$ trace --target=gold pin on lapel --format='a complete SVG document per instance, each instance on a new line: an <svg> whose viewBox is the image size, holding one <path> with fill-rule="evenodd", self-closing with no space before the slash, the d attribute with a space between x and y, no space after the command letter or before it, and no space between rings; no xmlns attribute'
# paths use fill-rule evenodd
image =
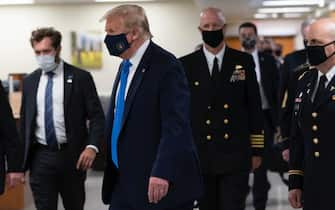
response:
<svg viewBox="0 0 335 210"><path fill-rule="evenodd" d="M243 66L239 65L235 65L235 69L238 70L239 69L243 69Z"/></svg>
<svg viewBox="0 0 335 210"><path fill-rule="evenodd" d="M199 86L201 84L197 81L195 81L194 84L195 86Z"/></svg>

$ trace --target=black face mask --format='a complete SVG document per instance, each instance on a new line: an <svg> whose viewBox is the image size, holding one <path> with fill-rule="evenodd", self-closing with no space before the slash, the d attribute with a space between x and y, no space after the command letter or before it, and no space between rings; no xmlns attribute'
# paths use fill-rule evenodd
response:
<svg viewBox="0 0 335 210"><path fill-rule="evenodd" d="M277 57L281 56L282 52L282 50L277 50L276 49L275 54Z"/></svg>
<svg viewBox="0 0 335 210"><path fill-rule="evenodd" d="M324 62L335 54L335 50L331 55L327 56L324 48L327 47L327 46L335 43L335 41L333 41L324 45L318 46L308 46L306 47L307 55L309 62L312 66L316 66Z"/></svg>
<svg viewBox="0 0 335 210"><path fill-rule="evenodd" d="M242 47L247 50L250 50L255 48L256 44L256 38L254 37L250 37L252 38L243 38L242 41Z"/></svg>
<svg viewBox="0 0 335 210"><path fill-rule="evenodd" d="M265 49L264 48L263 53L269 54L267 55L272 55L272 51L273 53L272 49Z"/></svg>
<svg viewBox="0 0 335 210"><path fill-rule="evenodd" d="M130 47L130 45L127 40L126 35L127 34L121 33L123 34L115 35L106 35L104 42L110 54L111 55L115 56L119 56L124 52Z"/></svg>
<svg viewBox="0 0 335 210"><path fill-rule="evenodd" d="M220 29L216 31L202 31L202 37L204 42L208 45L214 48L221 44L224 38L223 32L222 29Z"/></svg>

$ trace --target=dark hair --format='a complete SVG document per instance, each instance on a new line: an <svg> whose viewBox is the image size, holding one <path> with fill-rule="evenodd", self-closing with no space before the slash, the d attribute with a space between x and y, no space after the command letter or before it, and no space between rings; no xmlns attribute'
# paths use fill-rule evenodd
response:
<svg viewBox="0 0 335 210"><path fill-rule="evenodd" d="M253 23L249 22L245 22L243 23L239 26L239 30L240 32L241 28L253 28L254 31L256 35L258 34L256 25Z"/></svg>
<svg viewBox="0 0 335 210"><path fill-rule="evenodd" d="M44 28L39 28L33 31L32 30L30 41L32 47L34 46L34 42L39 42L43 40L44 38L48 37L50 38L52 42L52 46L56 49L60 48L62 36L60 32L51 27L46 27Z"/></svg>

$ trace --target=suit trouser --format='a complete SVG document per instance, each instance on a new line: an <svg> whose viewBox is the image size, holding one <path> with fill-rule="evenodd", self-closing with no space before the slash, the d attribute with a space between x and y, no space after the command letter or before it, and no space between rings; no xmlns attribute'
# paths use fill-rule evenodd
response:
<svg viewBox="0 0 335 210"><path fill-rule="evenodd" d="M244 172L240 172L231 174L221 174L213 175L207 174L203 175L204 184L205 192L204 198L200 202L200 210L244 210L245 206L246 196L248 192L248 188L249 170Z"/></svg>
<svg viewBox="0 0 335 210"><path fill-rule="evenodd" d="M271 112L268 110L263 110L264 116L264 133L265 149L263 158L262 163L260 167L254 171L254 181L252 189L253 197L253 204L255 208L255 210L264 210L266 209L266 205L268 198L268 190L269 192L271 186L268 180L267 171L268 173L268 166L269 162L268 161L270 150L273 144L274 134L274 129L272 125L273 124L271 118Z"/></svg>
<svg viewBox="0 0 335 210"><path fill-rule="evenodd" d="M42 146L38 146L34 152L30 172L30 185L32 190L36 208L38 210L57 210L58 198L59 193L62 199L64 208L67 210L83 210L85 199L85 191L84 184L86 177L86 172L77 171L75 168L70 168L68 163L69 161L66 148L60 151L51 151Z"/></svg>

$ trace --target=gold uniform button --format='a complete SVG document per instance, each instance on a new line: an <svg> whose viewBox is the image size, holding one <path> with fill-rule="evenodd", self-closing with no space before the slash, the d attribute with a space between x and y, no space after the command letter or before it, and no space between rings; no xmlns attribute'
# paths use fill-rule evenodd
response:
<svg viewBox="0 0 335 210"><path fill-rule="evenodd" d="M319 156L320 158L320 153L319 152L315 152L314 155L314 156L318 158Z"/></svg>
<svg viewBox="0 0 335 210"><path fill-rule="evenodd" d="M318 114L317 112L313 112L312 115L313 118L317 118Z"/></svg>
<svg viewBox="0 0 335 210"><path fill-rule="evenodd" d="M195 81L194 84L195 86L199 86L201 84L197 81Z"/></svg>
<svg viewBox="0 0 335 210"><path fill-rule="evenodd" d="M206 139L209 141L212 139L211 135L207 135Z"/></svg>
<svg viewBox="0 0 335 210"><path fill-rule="evenodd" d="M312 128L313 131L317 131L318 130L318 126L317 125L313 125Z"/></svg>
<svg viewBox="0 0 335 210"><path fill-rule="evenodd" d="M210 119L209 121L208 119L206 122L207 125L210 125L211 123Z"/></svg>
<svg viewBox="0 0 335 210"><path fill-rule="evenodd" d="M229 120L228 119L224 119L224 124L228 124L229 122Z"/></svg>
<svg viewBox="0 0 335 210"><path fill-rule="evenodd" d="M229 105L228 104L224 104L224 109L228 109L229 107Z"/></svg>
<svg viewBox="0 0 335 210"><path fill-rule="evenodd" d="M225 134L224 137L225 140L228 140L229 138L229 134Z"/></svg>
<svg viewBox="0 0 335 210"><path fill-rule="evenodd" d="M313 141L314 144L318 144L319 142L318 138L314 138Z"/></svg>

